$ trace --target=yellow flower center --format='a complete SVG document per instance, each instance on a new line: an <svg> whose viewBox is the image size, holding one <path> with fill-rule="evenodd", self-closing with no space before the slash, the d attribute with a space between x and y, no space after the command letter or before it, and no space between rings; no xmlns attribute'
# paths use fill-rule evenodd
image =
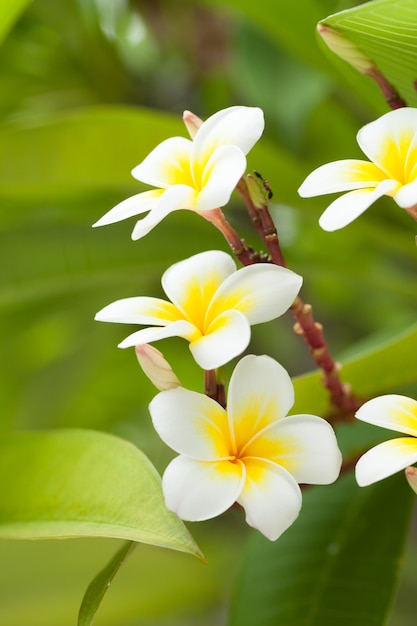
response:
<svg viewBox="0 0 417 626"><path fill-rule="evenodd" d="M417 146L414 140L414 132L410 131L403 131L399 138L386 137L383 147L383 157L381 160L381 164L390 178L397 181L402 185L408 184L414 181L417 177Z"/></svg>

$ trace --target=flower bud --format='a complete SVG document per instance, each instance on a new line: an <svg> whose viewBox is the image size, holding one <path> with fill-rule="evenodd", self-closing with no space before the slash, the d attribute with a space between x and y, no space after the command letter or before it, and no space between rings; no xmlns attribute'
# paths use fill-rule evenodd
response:
<svg viewBox="0 0 417 626"><path fill-rule="evenodd" d="M320 22L317 26L317 31L330 50L363 74L368 74L376 69L374 62L361 51L353 42L340 32Z"/></svg>
<svg viewBox="0 0 417 626"><path fill-rule="evenodd" d="M412 466L405 468L405 474L409 484L413 491L417 494L417 468L413 466Z"/></svg>
<svg viewBox="0 0 417 626"><path fill-rule="evenodd" d="M169 364L165 359L160 351L148 344L143 344L136 346L135 350L140 365L145 374L157 389L161 391L177 387L181 384Z"/></svg>
<svg viewBox="0 0 417 626"><path fill-rule="evenodd" d="M198 130L204 122L200 118L193 113L187 110L185 110L183 114L183 121L190 135L191 139L195 139L194 138Z"/></svg>

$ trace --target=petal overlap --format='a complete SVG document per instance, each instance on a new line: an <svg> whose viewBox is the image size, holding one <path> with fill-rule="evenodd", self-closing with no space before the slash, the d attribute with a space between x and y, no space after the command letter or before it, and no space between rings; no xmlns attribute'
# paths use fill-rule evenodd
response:
<svg viewBox="0 0 417 626"><path fill-rule="evenodd" d="M366 486L383 479L417 462L417 401L409 397L396 394L389 394L382 396L376 397L364 403L356 413L356 417L362 421L388 429L404 433L408 437L401 437L386 441L365 452L358 461L355 469L357 482L361 486Z"/></svg>
<svg viewBox="0 0 417 626"><path fill-rule="evenodd" d="M218 112L207 119L196 131L193 138L173 137L166 139L153 149L132 171L133 177L143 183L154 186L156 189L138 194L125 200L109 211L93 225L98 226L110 224L149 211L148 215L136 223L131 237L136 240L144 236L170 213L181 209L192 210L203 215L228 203L233 190L246 169L246 155L263 133L264 126L263 111L255 107L234 106Z"/></svg>
<svg viewBox="0 0 417 626"><path fill-rule="evenodd" d="M336 480L341 467L341 455L331 426L319 417L306 415L285 417L285 412L293 403L293 393L290 378L281 365L269 357L246 355L235 368L230 385L226 410L207 397L178 387L159 393L149 406L155 428L163 440L180 454L168 466L163 476L163 489L167 506L185 520L194 521L211 518L225 511L236 501L244 508L247 522L271 540L276 539L297 519L301 506L300 476L304 482L326 484ZM244 398L253 398L249 407L245 406ZM295 462L287 462L291 455L296 457Z"/></svg>
<svg viewBox="0 0 417 626"><path fill-rule="evenodd" d="M297 295L302 282L301 277L286 269L271 264L257 264L237 270L234 261L224 252L215 250L200 253L171 266L162 276L162 287L172 302L157 298L139 296L119 300L105 307L97 313L96 320L103 321L157 326L154 328L145 328L130 335L118 345L123 348L134 346L173 336L183 337L190 342L190 349L197 363L205 370L217 369L245 350L250 340L250 324L271 320L280 316L288 309Z"/></svg>
<svg viewBox="0 0 417 626"><path fill-rule="evenodd" d="M324 230L331 231L339 229L352 222L377 200L384 195L390 196L402 209L412 209L417 203L417 108L402 107L391 111L360 129L357 135L358 144L370 161L347 159L338 161L321 166L308 175L298 190L301 197L309 197L338 192L349 192L344 196L340 197L326 209L319 221L320 225Z"/></svg>

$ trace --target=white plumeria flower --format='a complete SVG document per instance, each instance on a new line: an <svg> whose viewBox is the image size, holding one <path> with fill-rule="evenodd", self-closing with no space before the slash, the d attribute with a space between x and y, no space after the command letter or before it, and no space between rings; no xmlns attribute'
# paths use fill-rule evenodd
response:
<svg viewBox="0 0 417 626"><path fill-rule="evenodd" d="M162 286L170 301L152 297L135 297L119 300L107 306L98 313L95 320L157 326L137 331L120 343L119 347L124 348L152 342L166 337L179 336L188 340L195 360L205 371L220 367L244 351L250 341L250 326L272 320L286 312L295 300L302 283L302 278L288 269L267 263L259 263L236 270L236 265L229 255L221 251L207 251L193 256L172 266L162 275Z"/></svg>
<svg viewBox="0 0 417 626"><path fill-rule="evenodd" d="M359 486L366 486L383 479L417 462L417 401L406 396L390 394L375 398L363 404L357 412L356 417L365 422L379 426L383 428L405 433L408 436L394 439L381 443L364 454L359 460L356 466L356 478Z"/></svg>
<svg viewBox="0 0 417 626"><path fill-rule="evenodd" d="M107 225L149 211L146 217L137 222L132 234L132 239L136 240L144 236L168 214L179 209L193 210L203 215L228 203L232 192L246 169L246 155L261 136L264 128L263 110L255 107L234 106L218 112L206 120L198 129L196 124L189 121L192 114L185 112L186 125L194 138L175 137L167 139L157 146L139 165L132 170L132 175L138 180L157 188L130 197L117 205L96 222L94 226Z"/></svg>
<svg viewBox="0 0 417 626"><path fill-rule="evenodd" d="M159 393L149 405L154 426L163 441L179 454L166 468L162 482L167 507L184 520L201 521L220 515L237 502L245 509L247 523L258 530L271 540L275 540L295 521L301 508L302 496L298 483L327 484L334 482L339 475L342 459L333 429L324 419L311 415L286 416L294 401L294 390L290 377L284 368L270 357L249 355L239 362L231 377L228 393L227 411L209 397L180 387Z"/></svg>
<svg viewBox="0 0 417 626"><path fill-rule="evenodd" d="M341 228L350 223L365 211L371 204L384 195L391 196L400 207L406 210L416 219L417 189L417 109L404 107L391 111L360 129L357 135L358 144L370 161L352 159L342 160L326 164L313 171L303 182L298 191L303 198L343 191L348 192L331 203L322 215L319 221L322 228L327 231L333 231Z"/></svg>

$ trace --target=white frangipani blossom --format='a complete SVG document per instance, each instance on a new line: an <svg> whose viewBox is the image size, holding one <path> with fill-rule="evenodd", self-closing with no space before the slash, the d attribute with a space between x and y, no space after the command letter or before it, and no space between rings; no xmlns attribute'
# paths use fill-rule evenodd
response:
<svg viewBox="0 0 417 626"><path fill-rule="evenodd" d="M233 191L246 169L246 155L261 136L264 128L264 119L262 110L255 107L234 106L215 113L198 127L198 118L189 112L185 112L186 127L191 131L192 139L181 137L169 138L160 144L137 166L132 171L132 175L141 182L151 185L156 189L143 192L126 199L113 208L94 224L94 226L107 225L149 211L148 215L136 223L131 238L136 240L144 236L166 216L171 212L182 209L192 210L202 215L227 204Z"/></svg>
<svg viewBox="0 0 417 626"><path fill-rule="evenodd" d="M247 523L257 529L271 540L277 539L296 519L300 511L302 499L299 483L326 484L334 482L339 475L342 459L333 429L325 420L313 415L286 415L294 403L294 390L290 377L284 368L271 357L248 355L237 364L230 381L226 410L209 397L181 387L161 392L150 402L150 411L155 428L164 442L179 454L166 468L162 483L167 507L184 520L199 521L212 518L224 512L236 502L245 509Z"/></svg>
<svg viewBox="0 0 417 626"><path fill-rule="evenodd" d="M391 196L400 207L404 209L417 220L417 109L404 107L391 111L360 129L357 135L358 144L370 161L354 159L341 160L326 164L313 171L303 182L298 191L303 198L338 192L348 192L331 203L322 215L319 221L322 228L327 231L333 231L341 228L350 223L365 211L371 204L384 195Z"/></svg>
<svg viewBox="0 0 417 626"><path fill-rule="evenodd" d="M190 343L190 349L196 362L206 371L220 367L244 351L250 341L250 326L275 319L287 311L294 301L302 285L302 278L288 269L267 263L259 263L236 270L236 265L229 255L221 251L207 251L195 255L172 266L162 275L162 286L170 301L152 297L141 296L118 300L98 312L95 319L101 321L146 325L151 325L132 334L118 345L123 348L145 344L168 337L177 336L187 339Z"/></svg>
<svg viewBox="0 0 417 626"><path fill-rule="evenodd" d="M358 461L356 467L356 478L359 486L366 486L392 475L417 462L417 401L405 396L394 394L389 394L372 399L362 405L356 414L357 419L388 429L404 433L407 437L400 437L381 443L365 453Z"/></svg>

